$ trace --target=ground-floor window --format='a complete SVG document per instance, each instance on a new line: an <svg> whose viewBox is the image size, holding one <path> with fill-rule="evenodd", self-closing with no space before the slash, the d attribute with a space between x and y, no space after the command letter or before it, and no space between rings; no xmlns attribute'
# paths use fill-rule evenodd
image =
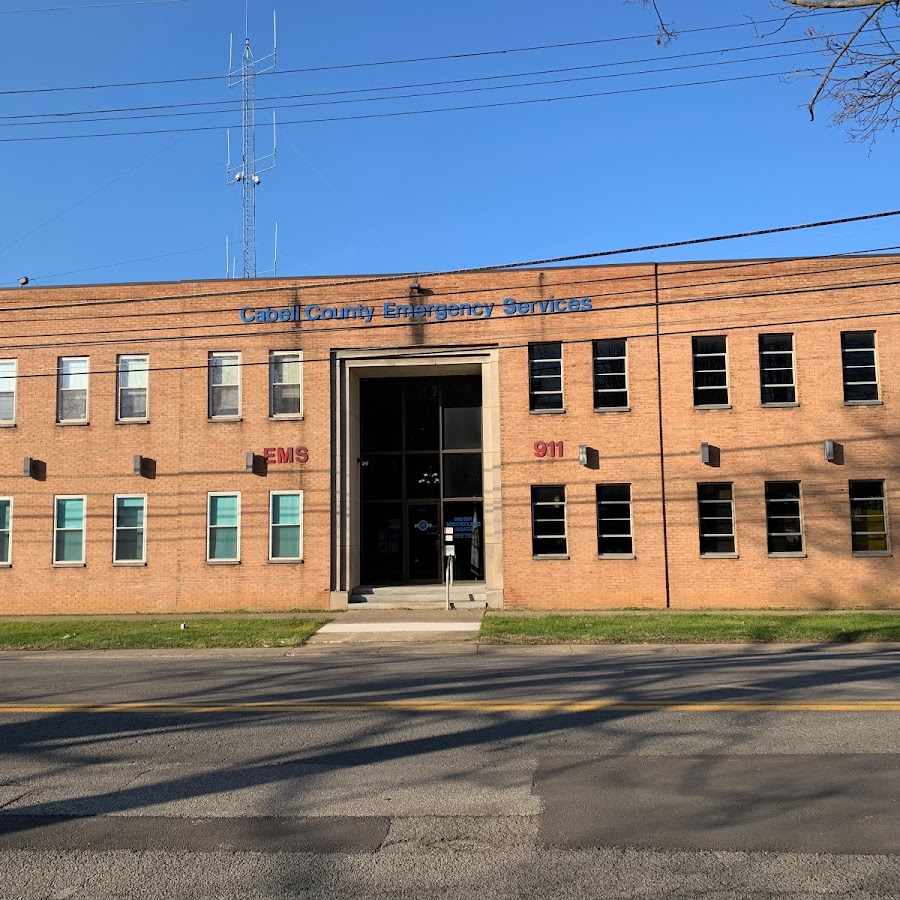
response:
<svg viewBox="0 0 900 900"><path fill-rule="evenodd" d="M270 493L270 560L302 560L302 492L274 491Z"/></svg>
<svg viewBox="0 0 900 900"><path fill-rule="evenodd" d="M800 487L800 481L787 482L766 482L765 489L768 550L770 554L803 553Z"/></svg>
<svg viewBox="0 0 900 900"><path fill-rule="evenodd" d="M849 491L851 515L851 530L852 550L854 554L877 553L886 553L888 549L888 542L885 507L884 481L878 480L849 481Z"/></svg>
<svg viewBox="0 0 900 900"><path fill-rule="evenodd" d="M85 564L85 524L86 498L82 496L56 496L54 507L54 544L53 563L58 565L65 564Z"/></svg>
<svg viewBox="0 0 900 900"><path fill-rule="evenodd" d="M212 562L219 561L237 562L240 558L240 493L209 493L208 498L208 521L207 560Z"/></svg>
<svg viewBox="0 0 900 900"><path fill-rule="evenodd" d="M531 491L532 525L532 547L534 556L554 556L567 554L566 506L565 487L560 485L554 486L532 486Z"/></svg>
<svg viewBox="0 0 900 900"><path fill-rule="evenodd" d="M114 548L113 558L116 563L131 562L142 563L146 561L146 534L145 529L146 495L117 495L114 500L115 523L114 528Z"/></svg>
<svg viewBox="0 0 900 900"><path fill-rule="evenodd" d="M11 561L12 510L12 498L0 498L0 565L9 565Z"/></svg>
<svg viewBox="0 0 900 900"><path fill-rule="evenodd" d="M598 553L602 556L633 555L631 484L601 484L596 487L598 542Z"/></svg>
<svg viewBox="0 0 900 900"><path fill-rule="evenodd" d="M697 485L700 552L701 557L735 553L733 486L731 483L700 483Z"/></svg>

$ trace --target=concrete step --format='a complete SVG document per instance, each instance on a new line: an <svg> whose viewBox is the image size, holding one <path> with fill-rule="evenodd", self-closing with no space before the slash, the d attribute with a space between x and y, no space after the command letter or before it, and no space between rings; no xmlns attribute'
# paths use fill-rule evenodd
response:
<svg viewBox="0 0 900 900"><path fill-rule="evenodd" d="M352 591L348 609L364 608L375 609L441 610L446 608L446 587L442 585L404 585L400 586L359 586ZM450 593L450 600L453 607L459 609L483 609L487 607L485 587L483 583L463 583L452 585Z"/></svg>

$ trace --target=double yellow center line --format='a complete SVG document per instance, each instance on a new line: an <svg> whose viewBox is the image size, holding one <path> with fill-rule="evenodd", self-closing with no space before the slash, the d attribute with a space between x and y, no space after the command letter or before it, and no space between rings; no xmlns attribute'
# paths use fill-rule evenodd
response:
<svg viewBox="0 0 900 900"><path fill-rule="evenodd" d="M104 713L179 714L259 713L356 713L389 712L427 714L460 713L554 713L568 714L606 712L900 712L900 700L733 700L682 701L678 700L628 700L606 699L576 700L417 699L361 700L214 701L144 701L99 703L0 703L0 715L100 714Z"/></svg>

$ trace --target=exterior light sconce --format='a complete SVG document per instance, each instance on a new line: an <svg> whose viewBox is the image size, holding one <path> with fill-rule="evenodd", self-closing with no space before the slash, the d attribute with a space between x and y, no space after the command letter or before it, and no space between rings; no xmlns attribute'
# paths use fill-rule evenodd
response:
<svg viewBox="0 0 900 900"><path fill-rule="evenodd" d="M720 463L720 448L705 442L701 442L700 447L700 460L702 464L712 467L719 467Z"/></svg>
<svg viewBox="0 0 900 900"><path fill-rule="evenodd" d="M599 469L600 465L599 455L599 451L595 448L585 445L579 445L578 450L578 460L580 465L592 469Z"/></svg>
<svg viewBox="0 0 900 900"><path fill-rule="evenodd" d="M416 279L410 284L409 288L410 296L417 297L425 295L428 292L420 286L418 279Z"/></svg>
<svg viewBox="0 0 900 900"><path fill-rule="evenodd" d="M27 478L31 478L38 481L46 481L46 462L30 457L23 457L23 476Z"/></svg>
<svg viewBox="0 0 900 900"><path fill-rule="evenodd" d="M251 451L246 453L245 460L245 472L249 474L264 476L267 474L267 461L265 456L256 454Z"/></svg>
<svg viewBox="0 0 900 900"><path fill-rule="evenodd" d="M823 448L825 461L833 464L840 465L844 464L844 448L842 444L832 439L825 439Z"/></svg>
<svg viewBox="0 0 900 900"><path fill-rule="evenodd" d="M140 455L133 455L133 474L136 476L152 479L156 478L156 460L151 458Z"/></svg>

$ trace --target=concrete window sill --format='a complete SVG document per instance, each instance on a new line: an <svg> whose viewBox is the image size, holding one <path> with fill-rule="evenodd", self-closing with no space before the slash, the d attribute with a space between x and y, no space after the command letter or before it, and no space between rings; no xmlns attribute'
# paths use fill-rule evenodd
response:
<svg viewBox="0 0 900 900"><path fill-rule="evenodd" d="M876 557L888 557L892 556L892 551L853 551L852 556L857 558Z"/></svg>
<svg viewBox="0 0 900 900"><path fill-rule="evenodd" d="M599 554L597 559L604 560L632 560L636 559L636 555L632 553L633 554Z"/></svg>
<svg viewBox="0 0 900 900"><path fill-rule="evenodd" d="M112 565L115 567L147 567L147 561L136 561L120 560L118 561L113 561Z"/></svg>
<svg viewBox="0 0 900 900"><path fill-rule="evenodd" d="M869 406L877 406L884 405L883 400L879 399L872 400L856 400L844 401L844 405L848 407Z"/></svg>
<svg viewBox="0 0 900 900"><path fill-rule="evenodd" d="M788 408L799 408L800 405L799 402L785 402L783 403L765 403L761 404L761 408L768 409L779 408L783 409Z"/></svg>
<svg viewBox="0 0 900 900"><path fill-rule="evenodd" d="M806 552L776 552L767 554L769 558L794 558L798 559L803 558L809 558Z"/></svg>
<svg viewBox="0 0 900 900"><path fill-rule="evenodd" d="M227 417L223 416L221 417L208 417L207 420L208 423L239 423L243 421L242 416L232 417Z"/></svg>
<svg viewBox="0 0 900 900"><path fill-rule="evenodd" d="M530 410L530 415L561 415L566 413L565 407L560 409L534 410Z"/></svg>
<svg viewBox="0 0 900 900"><path fill-rule="evenodd" d="M211 560L209 559L206 561L208 565L216 566L223 565L240 565L240 560L224 559L218 560L220 559Z"/></svg>
<svg viewBox="0 0 900 900"><path fill-rule="evenodd" d="M77 421L74 420L70 421L59 421L55 423L59 427L85 426L89 426L90 424L89 420L81 420Z"/></svg>
<svg viewBox="0 0 900 900"><path fill-rule="evenodd" d="M269 559L268 562L275 565L300 565L304 564L304 559Z"/></svg>
<svg viewBox="0 0 900 900"><path fill-rule="evenodd" d="M631 406L627 406L625 407L595 407L594 412L599 414L608 413L624 413L631 412Z"/></svg>
<svg viewBox="0 0 900 900"><path fill-rule="evenodd" d="M736 553L708 553L704 554L700 554L700 559L739 559L739 555Z"/></svg>
<svg viewBox="0 0 900 900"><path fill-rule="evenodd" d="M55 562L51 564L53 568L82 568L86 567L86 562Z"/></svg>
<svg viewBox="0 0 900 900"><path fill-rule="evenodd" d="M533 560L569 560L570 556L567 554L542 554L538 555L533 555Z"/></svg>
<svg viewBox="0 0 900 900"><path fill-rule="evenodd" d="M269 416L269 421L274 422L300 422L304 421L304 415L301 414L297 415L279 415Z"/></svg>
<svg viewBox="0 0 900 900"><path fill-rule="evenodd" d="M117 419L115 423L117 425L143 425L150 424L149 418L143 418L141 419Z"/></svg>
<svg viewBox="0 0 900 900"><path fill-rule="evenodd" d="M731 404L710 404L708 405L695 405L693 410L700 411L730 410L733 408Z"/></svg>

